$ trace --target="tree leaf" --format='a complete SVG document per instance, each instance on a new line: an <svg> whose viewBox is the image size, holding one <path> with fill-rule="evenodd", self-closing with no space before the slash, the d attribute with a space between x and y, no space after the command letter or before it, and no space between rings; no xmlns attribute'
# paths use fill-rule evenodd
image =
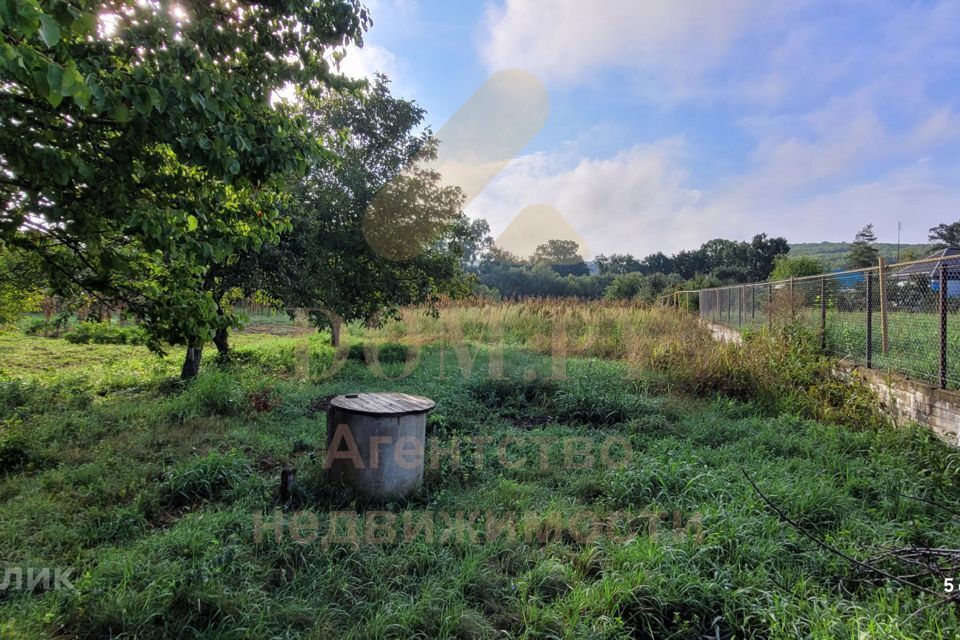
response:
<svg viewBox="0 0 960 640"><path fill-rule="evenodd" d="M64 70L60 65L52 61L47 67L46 79L48 84L51 89L59 91L60 89Z"/></svg>
<svg viewBox="0 0 960 640"><path fill-rule="evenodd" d="M60 39L60 29L58 24L55 19L47 15L40 15L40 37L44 44L49 48L56 46Z"/></svg>
<svg viewBox="0 0 960 640"><path fill-rule="evenodd" d="M78 90L84 86L83 77L75 67L70 66L63 70L60 86L60 91L63 96L73 96Z"/></svg>
<svg viewBox="0 0 960 640"><path fill-rule="evenodd" d="M188 230L192 232L198 228L198 221L196 217L192 215L188 215L187 218Z"/></svg>
<svg viewBox="0 0 960 640"><path fill-rule="evenodd" d="M91 91L86 85L81 85L75 89L72 96L77 105L81 107L81 109L86 109L89 104L91 96Z"/></svg>
<svg viewBox="0 0 960 640"><path fill-rule="evenodd" d="M55 63L50 63L47 68L47 73L46 78L48 86L47 100L54 107L58 106L63 101L63 95L60 89L63 75L63 68L59 65Z"/></svg>
<svg viewBox="0 0 960 640"><path fill-rule="evenodd" d="M128 121L130 116L128 108L122 103L118 103L113 110L112 116L115 121L119 123L124 123Z"/></svg>

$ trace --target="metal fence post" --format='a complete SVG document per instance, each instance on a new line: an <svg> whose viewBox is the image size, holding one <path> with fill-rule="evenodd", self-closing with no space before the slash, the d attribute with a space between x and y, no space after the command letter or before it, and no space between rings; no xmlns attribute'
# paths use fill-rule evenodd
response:
<svg viewBox="0 0 960 640"><path fill-rule="evenodd" d="M745 288L742 284L738 290L738 326L742 326L743 322L744 308L744 294Z"/></svg>
<svg viewBox="0 0 960 640"><path fill-rule="evenodd" d="M939 276L939 311L940 319L939 336L940 340L939 349L939 385L941 389L946 389L947 383L947 330L948 308L948 289L947 271L945 266L941 261Z"/></svg>
<svg viewBox="0 0 960 640"><path fill-rule="evenodd" d="M885 262L884 258L880 257L878 261L879 307L881 323L881 340L882 354L887 355L889 348L887 290Z"/></svg>
<svg viewBox="0 0 960 640"><path fill-rule="evenodd" d="M795 280L793 276L791 276L789 284L790 306L790 321L793 322L796 320L795 299L794 293L795 287L794 280Z"/></svg>
<svg viewBox="0 0 960 640"><path fill-rule="evenodd" d="M773 322L773 285L769 284L767 288L768 290L768 329L772 330Z"/></svg>
<svg viewBox="0 0 960 640"><path fill-rule="evenodd" d="M822 352L826 352L826 334L825 330L826 320L826 282L824 277L820 277L820 346Z"/></svg>
<svg viewBox="0 0 960 640"><path fill-rule="evenodd" d="M756 302L756 287L751 285L751 321L755 320Z"/></svg>
<svg viewBox="0 0 960 640"><path fill-rule="evenodd" d="M873 332L872 303L872 274L868 271L866 274L866 368L872 368L872 336Z"/></svg>

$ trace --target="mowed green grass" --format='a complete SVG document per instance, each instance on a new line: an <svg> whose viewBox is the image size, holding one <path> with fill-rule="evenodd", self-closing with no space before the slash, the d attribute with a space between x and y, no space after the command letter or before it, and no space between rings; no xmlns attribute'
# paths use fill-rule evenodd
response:
<svg viewBox="0 0 960 640"><path fill-rule="evenodd" d="M884 353L881 324L881 314L875 309L872 320L872 363L875 368L894 372L932 384L939 384L940 352L940 317L938 313L895 311L888 313L888 349ZM862 364L866 362L866 312L844 312L828 308L826 320L827 353ZM948 388L955 389L960 388L960 313L950 312L947 318L947 376ZM818 309L805 309L797 315L802 325L814 330L820 330L820 313ZM743 326L764 327L767 323L766 315L758 311L752 319L749 315L743 320ZM735 309L730 316L730 324L736 326L740 319ZM717 320L727 323L727 314L722 314Z"/></svg>
<svg viewBox="0 0 960 640"><path fill-rule="evenodd" d="M7 638L701 638L954 638L960 623L957 607L925 607L932 599L860 572L822 550L777 519L745 481L744 470L794 518L850 555L863 558L888 545L960 547L960 521L944 510L905 496L923 497L960 511L960 455L919 430L859 431L783 415L763 415L751 404L663 395L656 378L614 362L570 358L555 381L552 361L515 348L505 351L505 381L489 380L487 347L471 344L469 376L451 348L427 344L412 367L385 362L379 372L352 358L331 376L333 353L319 334L305 344L288 337L251 333L235 336L233 361L216 365L210 352L201 377L186 387L175 382L180 353L163 361L141 347L85 345L12 333L0 336L0 550L4 568L70 568L75 590L0 591L0 637ZM395 390L426 395L438 401L427 427L435 447L478 436L522 439L515 451L537 459L531 438L546 438L550 463L504 468L491 444L482 456L427 469L424 489L404 504L368 504L326 484L320 463L325 439L324 401L333 394L361 390ZM589 514L597 521L622 511L679 513L684 524L699 519L702 537L663 530L654 538L638 529L622 539L462 540L384 544L297 542L290 537L254 539L254 516L282 509L276 486L284 464L298 471L295 510L310 510L322 518L331 511L450 514L497 513ZM613 435L627 439L633 452L630 464L571 469L564 462L563 443L575 436L600 444Z"/></svg>
<svg viewBox="0 0 960 640"><path fill-rule="evenodd" d="M879 312L875 312L872 321L872 357L875 368L892 370L935 385L939 380L940 354L940 316L935 313L892 312L888 314L888 350L884 354L882 341L881 318ZM850 357L864 363L866 356L866 313L845 313L830 311L827 318L827 335L829 352L839 356ZM960 388L960 315L954 312L947 315L947 376L949 388Z"/></svg>

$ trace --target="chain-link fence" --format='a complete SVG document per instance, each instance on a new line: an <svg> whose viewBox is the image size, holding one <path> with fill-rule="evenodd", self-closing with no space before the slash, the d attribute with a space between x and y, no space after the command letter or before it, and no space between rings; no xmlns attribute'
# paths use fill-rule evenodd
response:
<svg viewBox="0 0 960 640"><path fill-rule="evenodd" d="M799 322L817 332L824 352L873 368L892 371L945 388L960 389L960 255L945 255L913 262L772 282L754 283L678 293L672 303L698 310L702 319L736 328L757 328Z"/></svg>

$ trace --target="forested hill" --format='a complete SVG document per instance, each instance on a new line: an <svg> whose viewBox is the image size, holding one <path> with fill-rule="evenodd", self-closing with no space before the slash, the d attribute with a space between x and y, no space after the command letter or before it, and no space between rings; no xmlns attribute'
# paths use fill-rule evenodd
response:
<svg viewBox="0 0 960 640"><path fill-rule="evenodd" d="M804 256L810 256L819 259L829 271L847 268L846 258L852 243L846 242L821 242L819 243L804 243L790 244L790 253L791 257ZM917 258L924 257L933 251L929 244L901 244L900 249L900 254L902 261L912 255ZM897 257L897 245L893 243L874 243L881 256L891 262L895 261Z"/></svg>

